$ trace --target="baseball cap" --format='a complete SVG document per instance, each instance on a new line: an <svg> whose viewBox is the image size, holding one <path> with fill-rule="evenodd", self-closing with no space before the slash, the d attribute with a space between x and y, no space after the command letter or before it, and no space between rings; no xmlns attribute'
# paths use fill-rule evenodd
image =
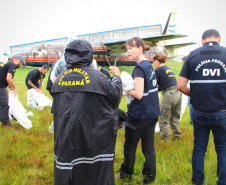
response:
<svg viewBox="0 0 226 185"><path fill-rule="evenodd" d="M25 60L25 59L22 55L18 55L14 57L18 59L24 64L25 65L26 65Z"/></svg>

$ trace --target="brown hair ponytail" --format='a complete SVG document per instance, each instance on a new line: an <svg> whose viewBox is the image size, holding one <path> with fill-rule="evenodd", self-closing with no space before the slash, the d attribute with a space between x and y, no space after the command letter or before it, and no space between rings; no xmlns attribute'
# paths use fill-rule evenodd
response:
<svg viewBox="0 0 226 185"><path fill-rule="evenodd" d="M148 44L147 46L145 42L145 46L143 47L145 47L145 51L147 51L151 48Z"/></svg>
<svg viewBox="0 0 226 185"><path fill-rule="evenodd" d="M167 59L166 54L159 54L161 53L157 54L154 56L154 61L157 60L161 63L165 63L166 61L166 57Z"/></svg>

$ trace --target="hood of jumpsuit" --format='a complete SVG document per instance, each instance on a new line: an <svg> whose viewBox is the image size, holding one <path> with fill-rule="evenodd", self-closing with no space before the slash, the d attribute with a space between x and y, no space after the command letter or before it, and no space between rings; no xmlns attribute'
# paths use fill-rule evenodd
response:
<svg viewBox="0 0 226 185"><path fill-rule="evenodd" d="M66 46L64 56L65 56L66 66L66 67L70 68L73 67L77 67L88 66L92 63L93 57L93 50L91 45L90 42L87 41L83 39L77 39L73 41L72 41Z"/></svg>

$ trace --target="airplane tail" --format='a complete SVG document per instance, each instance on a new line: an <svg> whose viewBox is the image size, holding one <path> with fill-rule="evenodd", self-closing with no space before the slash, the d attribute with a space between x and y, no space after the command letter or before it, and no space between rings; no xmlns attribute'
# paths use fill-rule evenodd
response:
<svg viewBox="0 0 226 185"><path fill-rule="evenodd" d="M171 34L177 34L177 29L176 31L177 25L175 21L176 13L172 12L173 13L170 13L168 18L163 32L162 35Z"/></svg>

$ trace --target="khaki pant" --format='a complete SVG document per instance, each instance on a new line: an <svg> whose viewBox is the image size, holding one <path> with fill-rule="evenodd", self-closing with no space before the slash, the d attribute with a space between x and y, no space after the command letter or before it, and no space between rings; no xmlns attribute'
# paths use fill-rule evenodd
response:
<svg viewBox="0 0 226 185"><path fill-rule="evenodd" d="M180 117L181 107L182 95L179 90L174 89L176 90L170 90L163 93L163 96L161 104L161 115L159 119L160 133L161 139L166 140L170 140L170 127L171 125L171 130L172 128L174 138L181 138L180 125ZM169 126L168 120L170 123L170 125Z"/></svg>

